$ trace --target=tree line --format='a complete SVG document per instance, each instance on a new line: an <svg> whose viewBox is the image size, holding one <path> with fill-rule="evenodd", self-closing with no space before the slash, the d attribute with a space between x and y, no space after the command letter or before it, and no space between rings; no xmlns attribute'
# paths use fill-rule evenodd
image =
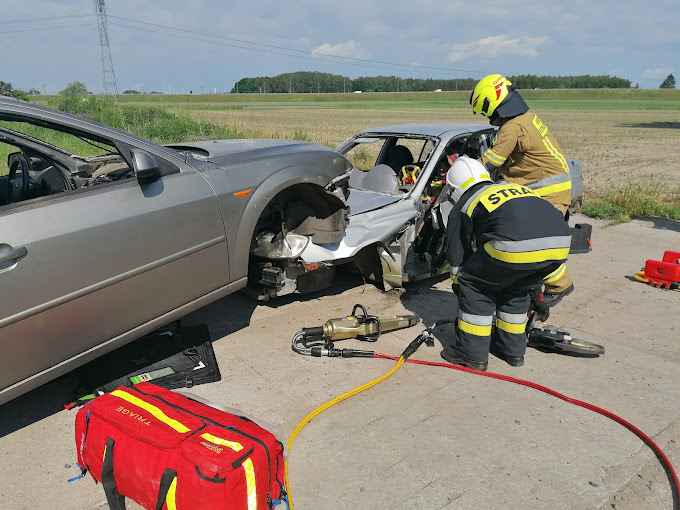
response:
<svg viewBox="0 0 680 510"><path fill-rule="evenodd" d="M410 92L472 90L478 80L471 78L450 79L416 78L402 78L395 76L386 76L362 77L351 79L344 76L318 72L301 72L281 74L273 77L249 77L240 79L231 90L231 93L343 93L359 91L366 92ZM610 76L551 76L520 75L507 77L517 88L525 89L543 88L547 89L596 88L631 88L631 80Z"/></svg>

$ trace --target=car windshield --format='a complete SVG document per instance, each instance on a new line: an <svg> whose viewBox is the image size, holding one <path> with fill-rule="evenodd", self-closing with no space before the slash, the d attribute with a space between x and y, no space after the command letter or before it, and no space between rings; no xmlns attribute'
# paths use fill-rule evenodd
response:
<svg viewBox="0 0 680 510"><path fill-rule="evenodd" d="M389 194L402 194L410 192L428 163L430 157L436 146L437 140L422 136L399 136L386 134L382 135L357 137L345 154L353 166L350 182L350 188Z"/></svg>

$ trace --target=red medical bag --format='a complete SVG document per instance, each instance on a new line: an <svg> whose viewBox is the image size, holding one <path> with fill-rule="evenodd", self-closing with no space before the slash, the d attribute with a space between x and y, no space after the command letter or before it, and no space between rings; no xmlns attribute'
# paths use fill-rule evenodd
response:
<svg viewBox="0 0 680 510"><path fill-rule="evenodd" d="M246 418L219 410L153 384L144 382L131 387L122 387L93 399L79 410L76 417L75 436L79 464L90 472L95 480L102 483L111 510L124 510L124 498L128 497L147 509L182 510L199 509L270 510L286 497L283 481L283 446L272 433Z"/></svg>

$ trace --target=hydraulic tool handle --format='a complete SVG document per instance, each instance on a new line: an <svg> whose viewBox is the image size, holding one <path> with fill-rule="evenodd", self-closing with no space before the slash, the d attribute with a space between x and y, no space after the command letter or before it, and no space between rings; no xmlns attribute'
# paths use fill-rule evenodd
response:
<svg viewBox="0 0 680 510"><path fill-rule="evenodd" d="M320 347L312 347L309 351L309 355L313 357L334 357L351 358L355 357L370 358L374 358L374 351L347 349L341 349L331 348L331 349Z"/></svg>
<svg viewBox="0 0 680 510"><path fill-rule="evenodd" d="M354 316L350 316L329 320L322 326L323 330L323 335L333 341L358 337L375 335L380 332L391 331L410 327L416 325L420 320L419 316L415 315L404 315L400 316L393 316L377 317L377 321L375 320L364 321ZM310 330L317 330L317 328L305 328L305 335Z"/></svg>
<svg viewBox="0 0 680 510"><path fill-rule="evenodd" d="M401 355L402 358L407 359L418 350L419 347L424 343L429 346L434 346L434 339L432 335L431 331L425 330L412 341L406 348Z"/></svg>

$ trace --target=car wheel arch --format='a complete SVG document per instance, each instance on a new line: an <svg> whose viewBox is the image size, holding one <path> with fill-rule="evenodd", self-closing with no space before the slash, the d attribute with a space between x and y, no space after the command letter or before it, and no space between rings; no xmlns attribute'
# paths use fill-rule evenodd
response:
<svg viewBox="0 0 680 510"><path fill-rule="evenodd" d="M273 205L283 197L287 199L303 191L305 195L312 193L317 200L311 202L312 204L321 203L328 207L327 211L334 208L338 210L343 209L347 206L342 200L329 194L324 188L327 182L315 182L310 176L303 179L299 178L284 180L274 186L265 183L256 189L251 196L236 233L231 269L232 279L237 279L247 275L251 242L262 218ZM324 214L324 210L316 212Z"/></svg>

